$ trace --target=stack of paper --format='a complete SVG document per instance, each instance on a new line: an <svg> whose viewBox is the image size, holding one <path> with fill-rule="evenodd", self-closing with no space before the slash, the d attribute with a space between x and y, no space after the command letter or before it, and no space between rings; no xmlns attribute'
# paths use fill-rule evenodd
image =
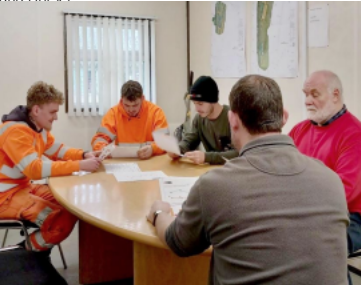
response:
<svg viewBox="0 0 361 285"><path fill-rule="evenodd" d="M193 186L198 179L198 177L166 177L168 178L163 178L159 180L161 195L162 200L169 203L171 206L174 214L177 215L180 211L183 203L187 198L190 191Z"/></svg>

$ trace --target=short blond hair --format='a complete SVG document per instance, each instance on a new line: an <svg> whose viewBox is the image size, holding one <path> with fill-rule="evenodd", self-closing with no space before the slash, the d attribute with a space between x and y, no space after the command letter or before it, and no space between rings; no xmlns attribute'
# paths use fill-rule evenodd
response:
<svg viewBox="0 0 361 285"><path fill-rule="evenodd" d="M58 90L52 85L50 85L42 81L37 81L39 82L34 83L29 89L27 93L27 106L28 110L31 110L34 105L38 105L40 106L47 103L57 103L61 105L64 103L64 98L63 93Z"/></svg>

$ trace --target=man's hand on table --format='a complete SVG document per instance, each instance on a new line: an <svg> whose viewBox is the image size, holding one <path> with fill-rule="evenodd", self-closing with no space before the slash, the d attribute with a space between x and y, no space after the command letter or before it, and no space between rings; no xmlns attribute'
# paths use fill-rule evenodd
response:
<svg viewBox="0 0 361 285"><path fill-rule="evenodd" d="M153 150L151 145L147 145L142 147L138 150L138 154L137 152L139 158L142 159L147 159L151 157L153 153Z"/></svg>
<svg viewBox="0 0 361 285"><path fill-rule="evenodd" d="M149 214L147 216L147 220L151 223L153 224L154 218L154 214L155 212L160 210L165 213L170 214L171 212L171 207L169 203L158 200L156 200L151 207Z"/></svg>
<svg viewBox="0 0 361 285"><path fill-rule="evenodd" d="M183 156L189 159L196 164L204 164L205 162L205 153L202 151L194 151L190 152L186 152Z"/></svg>

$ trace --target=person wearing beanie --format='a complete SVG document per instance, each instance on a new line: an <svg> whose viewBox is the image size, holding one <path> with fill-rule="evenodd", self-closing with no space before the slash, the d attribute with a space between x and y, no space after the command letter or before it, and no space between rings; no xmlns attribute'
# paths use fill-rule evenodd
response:
<svg viewBox="0 0 361 285"><path fill-rule="evenodd" d="M209 163L210 164L224 164L227 160L238 156L238 153L231 144L231 133L228 118L229 106L218 104L219 94L217 83L210 76L200 76L195 82L191 88L190 93L190 98L193 102L197 112L192 124L192 130L184 135L179 145L181 152L188 158L197 164ZM205 152L197 150L201 142L206 150ZM175 159L180 156L172 153L167 153L171 158Z"/></svg>

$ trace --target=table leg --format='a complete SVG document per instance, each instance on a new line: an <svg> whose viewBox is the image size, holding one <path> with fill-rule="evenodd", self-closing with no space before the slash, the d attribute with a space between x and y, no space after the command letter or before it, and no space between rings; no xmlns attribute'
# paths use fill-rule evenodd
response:
<svg viewBox="0 0 361 285"><path fill-rule="evenodd" d="M134 285L185 285L204 285L208 284L208 274L210 262L210 256L198 256L186 258L182 258L178 257L169 250L154 247L140 243L134 241Z"/></svg>
<svg viewBox="0 0 361 285"><path fill-rule="evenodd" d="M90 284L114 281L133 277L133 242L110 233L89 224L83 221L79 221L79 280L80 284Z"/></svg>

